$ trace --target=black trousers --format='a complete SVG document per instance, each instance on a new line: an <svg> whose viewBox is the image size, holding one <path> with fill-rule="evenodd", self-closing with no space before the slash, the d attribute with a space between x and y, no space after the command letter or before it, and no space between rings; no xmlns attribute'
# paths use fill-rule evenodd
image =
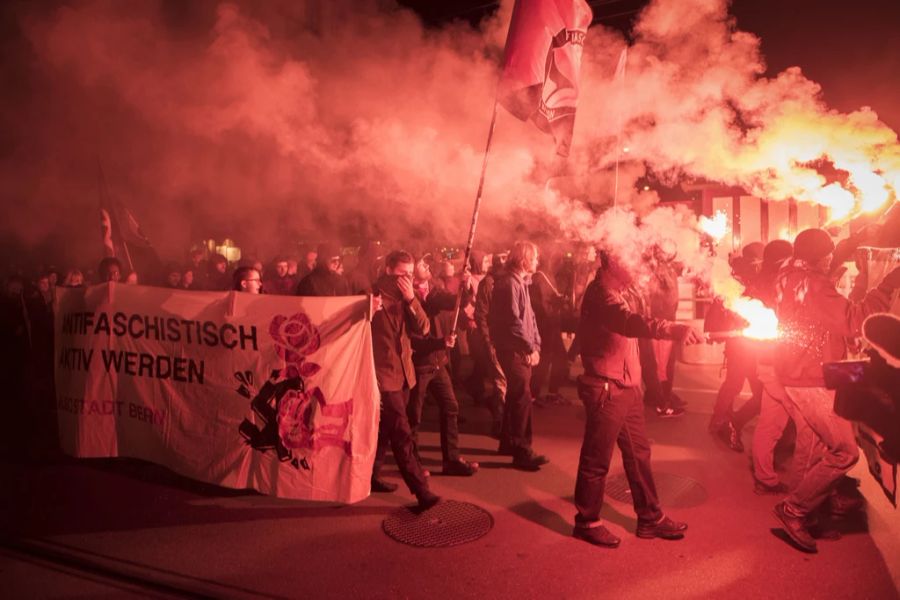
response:
<svg viewBox="0 0 900 600"><path fill-rule="evenodd" d="M530 385L532 367L526 363L526 357L523 353L502 349L497 349L497 356L507 380L507 386L500 441L502 446L507 444L513 452L514 456L526 456L530 454L532 449L532 399Z"/></svg>
<svg viewBox="0 0 900 600"><path fill-rule="evenodd" d="M718 393L710 424L710 430L717 430L730 420L739 431L760 412L763 385L758 376L757 359L757 351L753 343L741 337L728 339L725 343L726 375ZM739 410L734 410L734 402L741 391L746 379L749 383L753 395Z"/></svg>
<svg viewBox="0 0 900 600"><path fill-rule="evenodd" d="M399 391L381 391L382 408L377 447L372 476L374 478L379 477L388 447L392 450L400 472L407 486L413 494L417 495L428 490L428 484L415 451L412 434L407 415L407 408L410 392L408 388Z"/></svg>
<svg viewBox="0 0 900 600"><path fill-rule="evenodd" d="M577 512L575 519L576 527L589 527L599 522L606 482L614 447L617 443L622 453L624 470L630 486L634 508L640 522L654 522L663 517L650 466L650 447L646 433L642 398L637 388L622 388L611 382L587 385L579 380L578 391L586 411L586 424L576 480L575 501Z"/></svg>
<svg viewBox="0 0 900 600"><path fill-rule="evenodd" d="M426 394L430 392L439 407L440 437L443 462L449 462L459 459L459 430L458 426L459 404L455 394L453 384L447 367L444 365L426 370L416 370L417 385L411 392L407 413L414 443L417 443L417 432L422 420L422 414Z"/></svg>

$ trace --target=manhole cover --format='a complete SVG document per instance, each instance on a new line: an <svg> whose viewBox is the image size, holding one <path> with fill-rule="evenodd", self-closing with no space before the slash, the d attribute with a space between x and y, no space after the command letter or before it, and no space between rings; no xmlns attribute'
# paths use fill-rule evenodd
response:
<svg viewBox="0 0 900 600"><path fill-rule="evenodd" d="M387 535L399 542L418 547L445 547L459 545L476 540L488 533L493 525L493 518L487 511L470 503L446 500L423 512L419 513L406 507L393 511L383 522L383 529Z"/></svg>
<svg viewBox="0 0 900 600"><path fill-rule="evenodd" d="M705 502L707 498L707 493L704 487L697 481L689 478L664 472L654 472L654 478L660 502L664 508L671 507L679 507L683 508L697 506ZM625 474L621 473L609 478L607 482L606 493L615 500L627 503L632 503L631 491Z"/></svg>

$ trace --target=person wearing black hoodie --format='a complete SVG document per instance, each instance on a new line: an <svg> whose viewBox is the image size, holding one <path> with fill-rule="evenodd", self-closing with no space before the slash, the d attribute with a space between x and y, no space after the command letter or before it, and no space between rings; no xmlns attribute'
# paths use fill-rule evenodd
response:
<svg viewBox="0 0 900 600"><path fill-rule="evenodd" d="M859 452L851 423L836 414L834 408L835 392L826 388L822 363L844 359L847 351L846 338L859 336L866 316L889 310L892 294L900 285L900 266L893 270L859 302L850 301L838 292L830 275L830 264L835 245L829 234L821 229L806 229L795 238L793 258L779 273L777 280L776 307L780 333L775 352L775 371L789 401L789 411L795 421L802 419L811 431L814 450L798 483L784 500L775 506L775 515L794 544L805 552L816 552L817 545L808 528L808 517L827 500L848 471L858 461Z"/></svg>
<svg viewBox="0 0 900 600"><path fill-rule="evenodd" d="M415 293L430 318L430 331L425 335L412 334L413 361L416 373L416 384L411 393L407 414L415 443L417 443L417 431L422 419L425 396L429 392L439 406L440 440L444 475L471 476L478 470L478 464L467 461L460 456L459 445L459 403L456 397L448 366L450 361L449 352L456 344L456 334L451 330L456 300L455 295L433 285L429 265L421 261L416 265L415 282Z"/></svg>
<svg viewBox="0 0 900 600"><path fill-rule="evenodd" d="M318 249L316 265L314 269L300 281L297 286L296 295L303 296L344 296L351 295L350 287L345 277L339 273L342 257L340 250L337 246L330 244L321 244Z"/></svg>

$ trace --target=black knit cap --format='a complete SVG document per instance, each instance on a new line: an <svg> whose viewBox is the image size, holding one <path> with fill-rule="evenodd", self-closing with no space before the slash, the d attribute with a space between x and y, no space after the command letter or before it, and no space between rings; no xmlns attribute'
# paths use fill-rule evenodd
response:
<svg viewBox="0 0 900 600"><path fill-rule="evenodd" d="M761 242L753 242L744 246L742 250L742 256L747 259L753 262L758 262L763 260L764 246Z"/></svg>
<svg viewBox="0 0 900 600"><path fill-rule="evenodd" d="M793 245L787 240L778 239L773 240L766 244L763 253L763 264L774 264L791 257L793 253Z"/></svg>
<svg viewBox="0 0 900 600"><path fill-rule="evenodd" d="M835 245L831 237L825 230L817 228L810 228L799 233L794 242L794 247L793 254L794 258L800 259L811 263L816 262L829 255L834 251Z"/></svg>

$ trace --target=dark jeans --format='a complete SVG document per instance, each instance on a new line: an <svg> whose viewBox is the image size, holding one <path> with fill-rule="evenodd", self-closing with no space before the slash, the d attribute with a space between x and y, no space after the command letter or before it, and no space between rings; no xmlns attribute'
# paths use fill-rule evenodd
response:
<svg viewBox="0 0 900 600"><path fill-rule="evenodd" d="M576 527L590 527L599 522L607 477L615 443L619 446L636 513L640 522L654 522L662 517L650 463L650 447L645 430L643 401L637 388L622 388L611 382L587 385L579 381L578 390L586 411L586 425L579 463L575 491Z"/></svg>
<svg viewBox="0 0 900 600"><path fill-rule="evenodd" d="M415 452L411 430L407 415L407 408L410 392L408 388L400 391L381 392L381 400L382 408L376 453L373 469L372 477L377 478L380 474L387 450L390 446L403 479L412 493L417 495L428 490L428 484Z"/></svg>
<svg viewBox="0 0 900 600"><path fill-rule="evenodd" d="M532 398L530 390L532 367L526 363L526 356L519 352L497 349L497 355L501 368L507 379L507 386L500 441L502 445L507 444L513 452L514 456L526 456L531 453L532 443Z"/></svg>
<svg viewBox="0 0 900 600"><path fill-rule="evenodd" d="M726 376L719 390L710 424L710 430L717 430L730 420L738 431L757 415L760 411L763 386L757 374L757 350L749 341L741 337L726 340L725 350L726 356ZM736 412L733 407L735 398L740 394L745 380L749 381L752 394L751 398Z"/></svg>
<svg viewBox="0 0 900 600"><path fill-rule="evenodd" d="M417 369L416 373L417 385L411 392L407 413L414 442L417 444L417 432L422 420L422 413L426 395L429 391L439 406L440 437L443 462L449 462L459 459L459 431L458 426L459 404L455 395L451 378L446 366L442 366L424 370Z"/></svg>

